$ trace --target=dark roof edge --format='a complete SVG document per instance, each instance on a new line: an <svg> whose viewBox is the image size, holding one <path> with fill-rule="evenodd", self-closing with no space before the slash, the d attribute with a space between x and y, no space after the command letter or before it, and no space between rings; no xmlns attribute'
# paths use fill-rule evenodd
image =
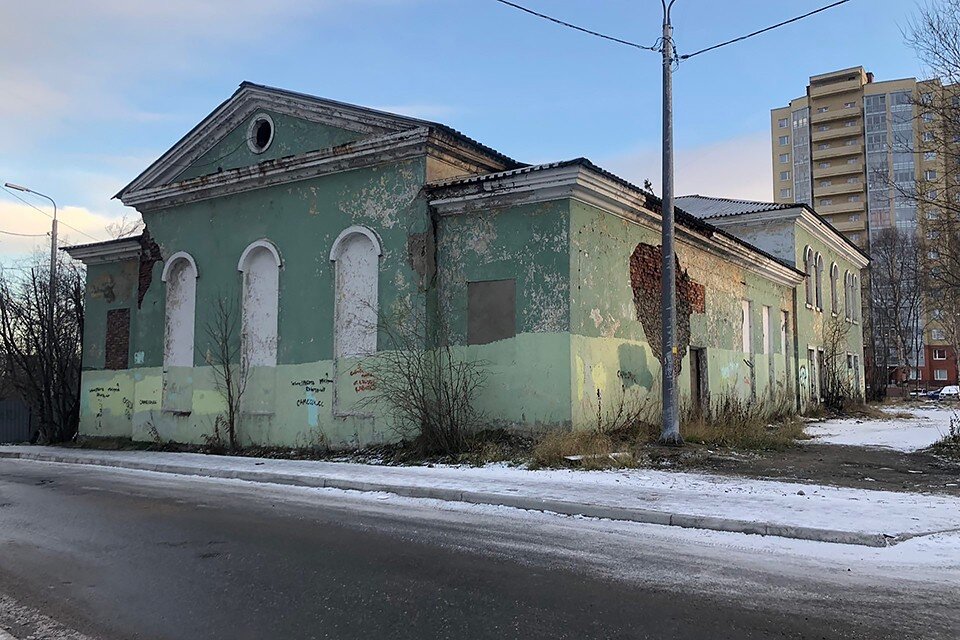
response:
<svg viewBox="0 0 960 640"><path fill-rule="evenodd" d="M646 208L662 217L662 199L650 192L603 168L583 156L573 159L529 166L507 171L449 179L432 183L428 188L440 190L444 187L475 182L482 182L512 175L517 175L537 171L562 168L577 165L582 166L611 180L622 186L643 196ZM792 265L745 241L689 213L674 205L675 222L696 232L707 235L717 234L801 275L807 275Z"/></svg>

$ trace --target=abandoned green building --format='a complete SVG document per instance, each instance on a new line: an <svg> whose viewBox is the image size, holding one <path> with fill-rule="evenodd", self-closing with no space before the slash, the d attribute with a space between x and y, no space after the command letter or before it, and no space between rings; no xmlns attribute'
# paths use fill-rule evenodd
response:
<svg viewBox="0 0 960 640"><path fill-rule="evenodd" d="M294 446L322 441L339 447L394 439L390 413L365 400L377 391L370 364L389 345L382 319L418 317L428 325L442 324L459 357L483 363L486 380L478 404L492 424L522 428L581 428L596 424L598 413L619 402L655 402L659 394L659 199L583 159L531 166L511 159L443 125L244 82L237 91L117 195L142 214L146 228L140 236L67 248L69 254L88 265L80 428L82 435L203 442L226 409L210 361L212 328L224 310L235 309L239 330L234 347L249 371L241 404L240 436L247 443ZM758 402L789 402L801 408L818 399L826 327L831 318L844 321L848 382L862 390L860 319L843 309L860 309L859 274L867 259L821 219L803 207L712 217L681 199L677 216L678 290L684 402L705 403L730 395ZM777 243L752 234L750 224L771 225L774 217L783 235ZM839 306L834 272L852 275Z"/></svg>

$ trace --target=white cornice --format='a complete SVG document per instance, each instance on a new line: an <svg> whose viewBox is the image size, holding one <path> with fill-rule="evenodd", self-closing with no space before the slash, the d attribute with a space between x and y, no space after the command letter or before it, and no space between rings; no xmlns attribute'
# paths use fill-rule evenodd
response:
<svg viewBox="0 0 960 640"><path fill-rule="evenodd" d="M803 208L802 213L798 221L799 226L820 239L832 249L861 269L866 268L869 264L869 259L859 251L850 246L837 230L825 223L806 208Z"/></svg>
<svg viewBox="0 0 960 640"><path fill-rule="evenodd" d="M300 180L362 167L397 161L425 154L429 135L429 129L421 128L413 130L361 140L336 147L285 158L265 161L251 166L238 168L207 176L203 176L167 185L127 192L122 199L124 204L135 207L142 212Z"/></svg>
<svg viewBox="0 0 960 640"><path fill-rule="evenodd" d="M62 248L71 258L78 260L87 265L114 262L130 259L138 259L141 253L141 245L139 239L126 239L122 240L86 245L81 245Z"/></svg>
<svg viewBox="0 0 960 640"><path fill-rule="evenodd" d="M645 195L582 165L562 163L551 167L506 172L501 176L462 181L437 186L437 197L429 202L440 215L453 215L502 206L537 203L566 198L570 198L598 208L631 222L659 231L661 218L659 214L647 209ZM795 286L803 281L803 276L795 270L764 254L720 233L702 234L679 224L675 229L679 240L734 262L748 270L788 286Z"/></svg>

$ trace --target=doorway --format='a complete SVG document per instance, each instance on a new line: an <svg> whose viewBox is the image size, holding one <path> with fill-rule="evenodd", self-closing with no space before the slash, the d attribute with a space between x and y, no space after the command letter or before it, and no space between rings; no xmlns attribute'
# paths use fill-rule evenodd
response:
<svg viewBox="0 0 960 640"><path fill-rule="evenodd" d="M702 348L690 347L691 396L692 404L695 411L703 411L707 406L709 399L707 372L706 349Z"/></svg>

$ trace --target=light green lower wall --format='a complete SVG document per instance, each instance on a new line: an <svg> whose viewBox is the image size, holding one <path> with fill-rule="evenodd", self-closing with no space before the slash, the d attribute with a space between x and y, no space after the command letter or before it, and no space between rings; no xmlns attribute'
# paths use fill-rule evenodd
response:
<svg viewBox="0 0 960 640"><path fill-rule="evenodd" d="M641 409L655 416L659 414L661 388L661 368L646 342L574 335L571 344L573 427L578 428L592 428L616 415L622 406L631 410ZM706 348L707 382L712 402L729 395L747 400L755 395L760 401L781 394L792 397L793 383L783 354L754 354L755 389L752 393L750 369L745 353L716 348ZM681 364L678 386L682 405L690 402L692 391L690 357L685 355ZM771 390L770 359L773 358L773 377Z"/></svg>
<svg viewBox="0 0 960 640"><path fill-rule="evenodd" d="M245 443L284 446L310 446L323 442L336 447L359 446L398 438L386 413L370 401L371 363L360 358L253 369L244 395L240 434ZM225 411L225 403L217 388L211 367L170 369L146 368L118 371L84 371L81 394L80 433L90 436L121 436L143 441L158 440L200 444L214 432L217 417ZM529 428L570 425L571 418L569 399L569 335L557 333L529 333L487 345L457 347L462 358L480 363L488 377L477 403L487 420L494 425Z"/></svg>

